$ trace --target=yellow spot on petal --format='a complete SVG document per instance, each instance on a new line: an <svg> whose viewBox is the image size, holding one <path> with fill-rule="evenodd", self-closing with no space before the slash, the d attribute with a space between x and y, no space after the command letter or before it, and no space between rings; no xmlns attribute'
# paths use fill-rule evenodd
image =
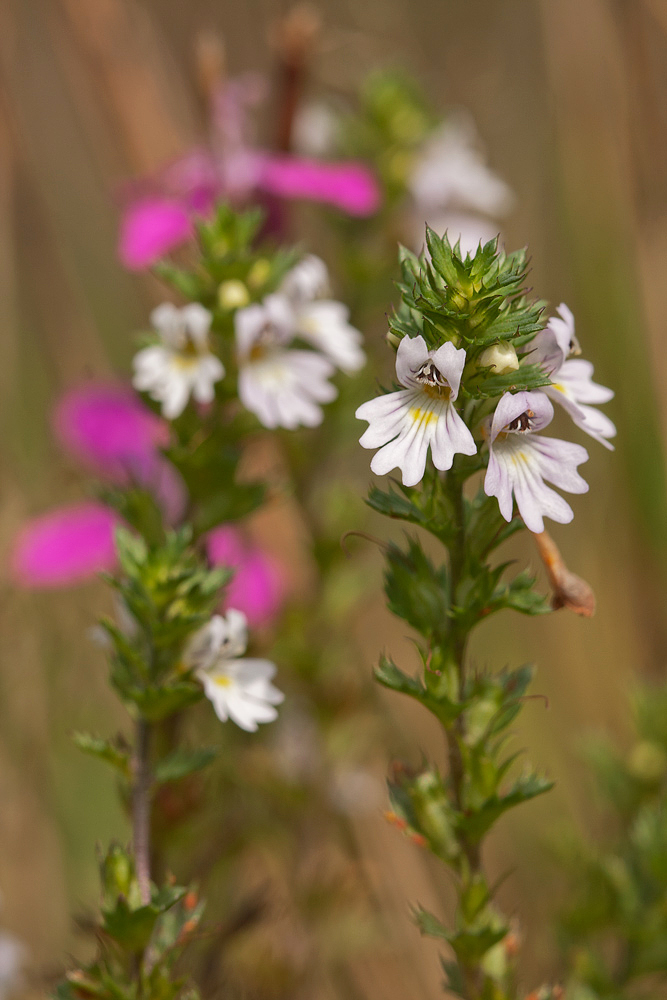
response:
<svg viewBox="0 0 667 1000"><path fill-rule="evenodd" d="M414 407L410 409L410 416L413 422L422 424L426 427L433 423L436 423L438 419L438 414L432 410L425 410L419 407Z"/></svg>
<svg viewBox="0 0 667 1000"><path fill-rule="evenodd" d="M223 675L219 675L214 678L214 683L222 688L226 688L231 686L232 682L228 676Z"/></svg>

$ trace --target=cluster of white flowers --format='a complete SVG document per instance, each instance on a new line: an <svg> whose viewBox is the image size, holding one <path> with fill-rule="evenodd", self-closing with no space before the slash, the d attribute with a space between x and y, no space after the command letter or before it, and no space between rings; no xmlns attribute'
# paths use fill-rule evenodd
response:
<svg viewBox="0 0 667 1000"><path fill-rule="evenodd" d="M329 299L329 280L325 264L315 255L307 255L286 276L278 291L258 303L237 311L235 315L236 344L239 369L239 397L244 406L256 415L263 425L270 428L281 426L292 429L300 425L314 427L322 421L321 404L333 401L338 391L328 380L338 368L349 374L358 370L365 362L361 333L349 324L349 310L342 303ZM312 349L305 350L292 345L299 340L306 342Z"/></svg>
<svg viewBox="0 0 667 1000"><path fill-rule="evenodd" d="M462 253L474 252L480 242L485 243L497 236L499 228L495 220L504 216L511 209L514 199L509 186L489 169L483 156L474 124L468 116L462 114L452 116L434 131L423 146L408 180L408 188L412 197L415 232L414 241L417 251L423 247L424 221L439 234L448 231L450 242L454 245L459 239Z"/></svg>
<svg viewBox="0 0 667 1000"><path fill-rule="evenodd" d="M308 254L286 276L278 291L260 302L236 309L234 316L239 399L267 428L317 426L323 419L321 405L335 399L338 390L328 381L337 368L350 375L365 364L361 333L349 324L349 309L329 297L329 281L326 266L319 258ZM154 310L150 318L161 342L144 348L135 356L133 385L161 404L164 416L173 420L183 412L191 396L198 403L209 403L214 399L215 383L225 376L224 365L211 349L209 334L213 315L198 303L180 309L167 302ZM298 341L305 342L306 350L293 345ZM241 305L243 299L237 296L233 305Z"/></svg>
<svg viewBox="0 0 667 1000"><path fill-rule="evenodd" d="M247 623L245 615L240 611L230 608L225 616L216 615L190 639L184 654L184 666L195 673L220 720L224 722L230 719L243 729L250 732L256 731L259 724L274 721L277 717L276 706L283 701L284 696L271 682L277 669L273 663L264 659L242 658L247 646Z"/></svg>
<svg viewBox="0 0 667 1000"><path fill-rule="evenodd" d="M589 456L580 445L539 435L555 415L551 399L561 404L578 427L610 449L615 430L613 423L590 404L607 402L613 395L612 391L593 382L591 363L570 356L579 352L572 312L563 304L532 342L527 361L539 364L553 382L543 390L504 393L493 414L485 420L481 432L490 453L484 487L487 495L497 497L502 515L509 521L513 514L513 497L528 528L534 532L544 531L544 515L560 523L568 523L574 515L568 503L545 483L572 493L585 493L589 487L576 470ZM435 468L445 471L451 468L455 454L475 455L477 448L472 434L455 407L466 356L465 350L448 343L430 352L422 336L401 339L396 360L397 377L404 389L378 397L360 406L355 415L370 424L359 441L365 448L380 448L371 461L372 471L383 475L395 467L401 468L403 485L414 486L423 478L429 446ZM510 362L508 370L519 366Z"/></svg>

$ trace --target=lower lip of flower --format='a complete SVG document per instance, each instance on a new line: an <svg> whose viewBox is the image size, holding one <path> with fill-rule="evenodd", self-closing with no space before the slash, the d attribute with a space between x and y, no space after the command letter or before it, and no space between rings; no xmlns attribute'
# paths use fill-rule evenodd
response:
<svg viewBox="0 0 667 1000"><path fill-rule="evenodd" d="M438 418L438 414L432 410L425 410L419 407L414 407L410 409L410 416L413 422L422 424L426 427L433 423L437 422Z"/></svg>

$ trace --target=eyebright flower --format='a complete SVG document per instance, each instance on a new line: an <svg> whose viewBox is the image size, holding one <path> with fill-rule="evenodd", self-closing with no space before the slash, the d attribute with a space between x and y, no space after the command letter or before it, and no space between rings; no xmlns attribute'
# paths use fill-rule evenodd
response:
<svg viewBox="0 0 667 1000"><path fill-rule="evenodd" d="M329 298L329 278L326 266L320 258L311 254L304 257L286 276L279 291L288 298L293 308L296 335L310 343L329 358L339 369L349 374L359 370L365 363L365 355L361 346L363 335L349 323L349 310L345 305Z"/></svg>
<svg viewBox="0 0 667 1000"><path fill-rule="evenodd" d="M543 516L547 516L560 523L569 523L573 517L573 512L568 503L545 483L548 482L570 493L586 493L589 487L575 469L589 458L587 451L577 444L540 436L536 433L549 424L553 417L553 407L549 399L540 391L514 393L505 393L501 398L492 417L488 420L485 430L489 447L489 462L484 484L485 494L497 497L502 516L509 522L513 515L513 494L516 499L518 510L526 525L533 532L539 533L544 530Z"/></svg>
<svg viewBox="0 0 667 1000"><path fill-rule="evenodd" d="M254 304L236 312L234 317L239 368L238 385L239 396L243 405L257 416L263 425L269 428L281 426L292 429L300 425L312 427L321 423L323 416L320 404L332 401L337 396L337 389L326 380L334 373L334 367L328 359L314 351L292 349L288 346L295 336L295 317L291 306L286 296L275 294L267 296L261 304Z"/></svg>
<svg viewBox="0 0 667 1000"><path fill-rule="evenodd" d="M241 659L247 647L246 616L241 612L231 608L225 617L217 615L193 636L185 649L184 664L194 671L220 720L224 722L230 719L243 729L250 732L256 731L259 724L274 721L277 717L276 707L285 697L271 682L276 670L275 664L263 659Z"/></svg>
<svg viewBox="0 0 667 1000"><path fill-rule="evenodd" d="M183 412L190 396L200 403L210 403L214 397L214 384L224 376L225 371L221 361L210 351L208 335L212 318L211 313L198 303L192 303L180 309L169 303L164 303L151 313L151 322L160 335L162 343L147 347L139 351L133 361L134 373L133 384L136 389L148 392L153 399L161 403L163 415L172 420Z"/></svg>
<svg viewBox="0 0 667 1000"><path fill-rule="evenodd" d="M551 317L546 328L535 337L532 343L533 351L528 358L533 363L540 363L554 384L542 390L567 411L577 426L607 448L613 451L613 446L608 439L616 435L616 427L609 418L591 405L605 403L614 397L613 391L592 381L593 365L586 360L572 356L580 353L579 343L576 337L574 316L569 308L563 303L557 309L558 316Z"/></svg>
<svg viewBox="0 0 667 1000"><path fill-rule="evenodd" d="M423 478L428 450L430 445L434 466L443 472L451 468L455 453L474 455L477 449L472 435L454 406L465 361L465 351L448 342L434 351L429 351L423 337L404 337L399 343L396 362L396 376L405 389L378 397L361 405L356 412L356 418L368 421L369 426L359 441L364 448L381 448L371 460L371 470L381 476L396 467L402 469L404 486L415 486Z"/></svg>

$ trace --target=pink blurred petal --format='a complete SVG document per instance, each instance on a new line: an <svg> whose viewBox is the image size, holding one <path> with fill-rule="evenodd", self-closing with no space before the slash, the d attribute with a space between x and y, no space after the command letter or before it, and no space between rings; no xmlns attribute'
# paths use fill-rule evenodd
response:
<svg viewBox="0 0 667 1000"><path fill-rule="evenodd" d="M121 223L119 243L119 257L124 266L131 270L141 270L150 266L192 237L194 230L188 210L181 200L158 196L143 198L129 205L125 210Z"/></svg>
<svg viewBox="0 0 667 1000"><path fill-rule="evenodd" d="M29 588L44 588L65 586L87 580L100 572L112 570L116 564L114 529L120 522L118 515L105 505L95 502L84 502L55 510L31 521L21 531L15 543L11 560L11 569L16 583Z"/></svg>
<svg viewBox="0 0 667 1000"><path fill-rule="evenodd" d="M280 197L309 199L334 205L351 215L360 216L370 215L378 209L381 198L380 190L374 174L364 165L353 161L330 163L289 156L267 156L263 162L259 185L265 190Z"/></svg>
<svg viewBox="0 0 667 1000"><path fill-rule="evenodd" d="M154 456L158 447L167 445L169 438L168 424L148 409L129 388L113 383L88 383L67 392L56 406L53 417L53 427L58 442L85 466L122 484L128 481L128 475L139 462Z"/></svg>
<svg viewBox="0 0 667 1000"><path fill-rule="evenodd" d="M179 472L169 461L159 454L145 456L139 460L131 470L131 476L140 485L145 487L151 491L162 511L166 523L171 526L179 524L183 518L188 504L188 495L185 483Z"/></svg>
<svg viewBox="0 0 667 1000"><path fill-rule="evenodd" d="M54 431L58 442L84 465L120 486L128 486L134 482L151 490L163 510L167 523L174 525L182 519L187 503L187 490L180 474L157 450L168 444L170 431L166 422L151 412L129 389L117 384L91 383L67 392L56 406L53 418Z"/></svg>
<svg viewBox="0 0 667 1000"><path fill-rule="evenodd" d="M283 602L285 594L284 577L276 561L259 549L246 545L240 532L233 525L221 525L207 535L207 549L211 564L228 566L235 569L235 574L226 591L224 608L234 608L244 612L251 626L256 627L267 623L275 616Z"/></svg>

